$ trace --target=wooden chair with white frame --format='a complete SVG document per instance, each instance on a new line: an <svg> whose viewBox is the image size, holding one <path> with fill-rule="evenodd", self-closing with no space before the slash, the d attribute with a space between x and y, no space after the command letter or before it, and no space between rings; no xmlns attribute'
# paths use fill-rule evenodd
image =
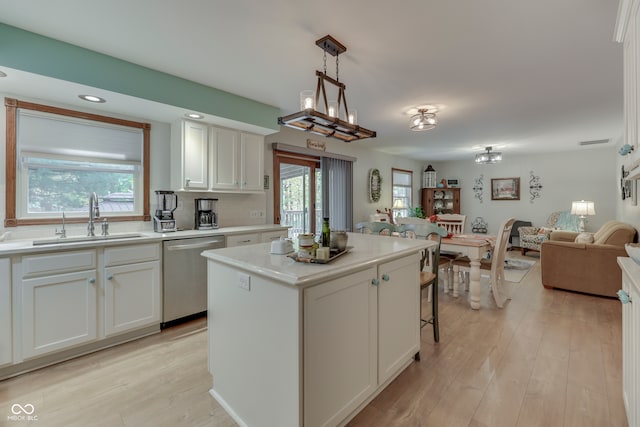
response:
<svg viewBox="0 0 640 427"><path fill-rule="evenodd" d="M490 260L481 260L480 270L490 270L490 283L493 296L497 306L501 309L507 299L511 299L510 294L510 290L504 279L504 266L509 236L515 220L514 218L508 218L499 228L492 256ZM454 268L454 275L458 273L460 268L468 269L470 266L470 260L466 257L461 257L452 261ZM464 283L462 286L466 288L468 284Z"/></svg>

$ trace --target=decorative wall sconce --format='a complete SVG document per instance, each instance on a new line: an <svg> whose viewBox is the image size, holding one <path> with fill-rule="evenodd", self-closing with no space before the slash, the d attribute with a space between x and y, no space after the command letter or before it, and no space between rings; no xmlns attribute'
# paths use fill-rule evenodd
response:
<svg viewBox="0 0 640 427"><path fill-rule="evenodd" d="M542 177L534 175L534 171L530 171L530 203L534 203L534 200L541 197L541 191L543 187L540 182L541 178Z"/></svg>
<svg viewBox="0 0 640 427"><path fill-rule="evenodd" d="M479 174L481 175L479 177L474 179L475 183L473 189L474 193L474 197L479 200L480 204L481 203L483 202L483 198L482 194L483 192L483 174Z"/></svg>

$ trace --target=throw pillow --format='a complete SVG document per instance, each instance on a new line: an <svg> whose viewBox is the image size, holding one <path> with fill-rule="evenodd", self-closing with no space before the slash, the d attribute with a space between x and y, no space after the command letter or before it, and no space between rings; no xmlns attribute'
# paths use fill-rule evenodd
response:
<svg viewBox="0 0 640 427"><path fill-rule="evenodd" d="M543 234L541 235L549 234L551 230L551 229L543 227L540 227L538 230L538 234Z"/></svg>
<svg viewBox="0 0 640 427"><path fill-rule="evenodd" d="M594 237L592 233L588 233L584 232L577 235L575 239L575 243L593 243L594 241Z"/></svg>

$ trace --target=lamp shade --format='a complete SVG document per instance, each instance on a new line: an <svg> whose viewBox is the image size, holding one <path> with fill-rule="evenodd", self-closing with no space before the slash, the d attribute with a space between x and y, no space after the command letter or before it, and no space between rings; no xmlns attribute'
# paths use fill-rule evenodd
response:
<svg viewBox="0 0 640 427"><path fill-rule="evenodd" d="M595 207L593 201L586 201L583 200L579 201L572 201L571 214L581 216L590 216L595 215Z"/></svg>
<svg viewBox="0 0 640 427"><path fill-rule="evenodd" d="M404 203L403 199L395 199L393 204L393 208L398 209L405 209L406 207Z"/></svg>

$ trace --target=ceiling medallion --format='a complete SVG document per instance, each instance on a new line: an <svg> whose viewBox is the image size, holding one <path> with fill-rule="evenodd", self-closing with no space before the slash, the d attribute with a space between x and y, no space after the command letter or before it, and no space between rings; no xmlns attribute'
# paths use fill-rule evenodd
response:
<svg viewBox="0 0 640 427"><path fill-rule="evenodd" d="M316 45L324 51L324 71L316 71L317 81L315 96L313 91L302 91L300 97L301 111L290 115L278 118L278 124L292 128L309 132L322 136L334 138L346 142L376 137L376 132L357 125L357 119L355 110L349 111L344 92L346 88L345 84L339 81L338 56L346 51L346 47L331 36L328 35L316 41ZM336 57L336 78L329 77L326 72L326 53ZM325 81L338 88L337 101L328 101L326 92ZM323 107L322 112L315 109Z"/></svg>

